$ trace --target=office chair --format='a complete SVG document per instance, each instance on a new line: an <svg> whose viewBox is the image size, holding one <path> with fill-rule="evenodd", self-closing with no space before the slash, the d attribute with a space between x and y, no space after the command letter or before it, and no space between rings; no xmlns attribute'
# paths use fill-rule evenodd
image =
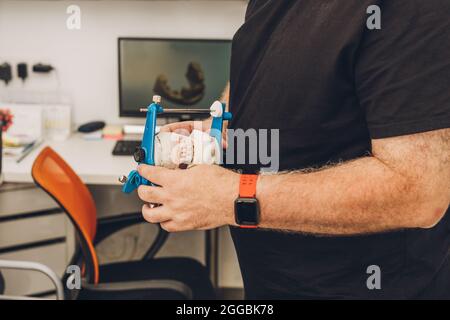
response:
<svg viewBox="0 0 450 320"><path fill-rule="evenodd" d="M36 262L20 261L4 260L0 260L0 269L19 270L33 271L38 272L45 275L52 282L55 287L56 291L56 300L64 300L64 289L60 279L58 277L51 269L44 265ZM38 298L27 296L18 296L4 295L4 280L0 272L0 300L41 300Z"/></svg>
<svg viewBox="0 0 450 320"><path fill-rule="evenodd" d="M144 222L140 213L125 214L120 216L102 219L97 219L95 203L89 190L79 177L63 159L51 147L45 147L36 159L32 168L32 176L36 184L46 192L58 203L74 225L76 232L77 248L70 264L79 266L84 272L83 285L81 290L66 290L66 297L73 299L209 299L215 298L214 290L205 267L195 260L188 258L158 258L154 257L167 238L167 233L160 228L156 239L141 261L133 261L99 265L95 249L95 245L114 233L128 226ZM62 279L64 284L69 280L70 274L65 274Z"/></svg>

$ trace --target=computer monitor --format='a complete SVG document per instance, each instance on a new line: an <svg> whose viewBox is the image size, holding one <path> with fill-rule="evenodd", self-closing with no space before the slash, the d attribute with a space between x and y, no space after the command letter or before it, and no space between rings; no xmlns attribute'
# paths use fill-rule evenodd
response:
<svg viewBox="0 0 450 320"><path fill-rule="evenodd" d="M119 50L119 77L120 117L145 117L145 113L140 113L138 109L148 106L152 101L152 95L162 95L163 107L173 109L196 109L209 108L213 101L219 99L229 79L231 48L231 41L225 40L198 40L174 39L125 38L119 38L118 42Z"/></svg>

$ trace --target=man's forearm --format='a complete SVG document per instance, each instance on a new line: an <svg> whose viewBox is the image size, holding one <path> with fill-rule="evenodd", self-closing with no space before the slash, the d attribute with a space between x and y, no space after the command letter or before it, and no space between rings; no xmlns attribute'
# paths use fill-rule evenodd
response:
<svg viewBox="0 0 450 320"><path fill-rule="evenodd" d="M319 234L346 235L386 231L405 228L429 228L438 223L448 208L450 200L450 129L444 129L419 134L372 141L373 155L310 173L295 173L261 176L257 190L257 196L261 205L261 227L296 231Z"/></svg>
<svg viewBox="0 0 450 320"><path fill-rule="evenodd" d="M308 173L292 173L264 176L260 178L257 195L260 201L262 215L261 227L289 230L321 234L354 234L380 231L407 227L410 220L408 214L414 212L407 210L408 203L414 205L409 198L406 182L374 157L367 157L316 172Z"/></svg>
<svg viewBox="0 0 450 320"><path fill-rule="evenodd" d="M275 175L261 176L257 193L261 206L261 227L266 228L282 229L316 234L345 235L376 232L421 226L420 213L421 209L415 188L408 179L392 170L375 157L366 157L326 169L310 173L291 173Z"/></svg>

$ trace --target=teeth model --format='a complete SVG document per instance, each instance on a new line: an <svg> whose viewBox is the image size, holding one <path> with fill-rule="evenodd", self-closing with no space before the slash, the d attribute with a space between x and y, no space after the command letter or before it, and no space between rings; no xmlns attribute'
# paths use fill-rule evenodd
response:
<svg viewBox="0 0 450 320"><path fill-rule="evenodd" d="M155 136L155 165L165 167L171 169L175 169L181 167L203 164L218 164L220 161L220 153L219 146L216 140L208 134L199 130L193 130L190 136L187 136L175 133L163 132Z"/></svg>

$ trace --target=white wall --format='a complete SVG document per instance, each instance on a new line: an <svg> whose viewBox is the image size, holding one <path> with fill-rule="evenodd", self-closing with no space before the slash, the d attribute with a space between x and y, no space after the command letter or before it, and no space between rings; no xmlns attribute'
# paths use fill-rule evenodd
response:
<svg viewBox="0 0 450 320"><path fill-rule="evenodd" d="M0 64L6 61L13 65L15 71L17 62L26 62L30 65L38 62L49 63L57 68L61 86L58 87L55 75L42 75L30 74L31 78L24 84L16 77L5 90L4 82L0 82L0 94L40 92L45 92L58 90L70 96L74 109L74 122L79 123L99 119L112 123L130 123L130 119L118 119L117 38L123 36L198 38L207 38L230 39L243 22L246 5L245 1L56 1L10 1L0 0ZM68 30L66 26L67 13L66 9L71 3L81 7L81 30Z"/></svg>

